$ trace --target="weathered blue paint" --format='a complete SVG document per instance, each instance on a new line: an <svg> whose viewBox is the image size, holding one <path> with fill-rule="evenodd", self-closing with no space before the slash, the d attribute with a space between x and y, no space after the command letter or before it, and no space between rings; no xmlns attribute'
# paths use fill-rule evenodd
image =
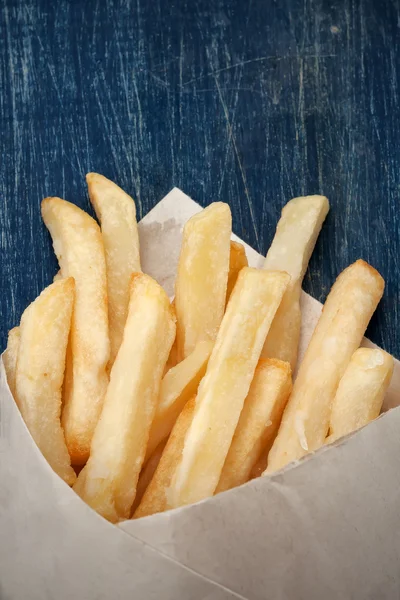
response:
<svg viewBox="0 0 400 600"><path fill-rule="evenodd" d="M95 1L3 0L0 22L0 96L1 140L0 189L1 348L5 345L7 330L18 322L22 310L52 278L56 270L49 237L40 219L39 202L45 195L58 195L89 208L83 175L93 169L113 179L136 198L141 217L176 184L203 205L218 199L231 203L235 231L259 251L267 250L282 204L295 195L322 192L331 199L332 209L313 257L304 288L322 301L339 271L356 258L364 257L381 271L387 282L386 295L370 328L371 338L399 356L399 295L400 93L400 0L221 0L168 2L164 0L99 0Z"/></svg>

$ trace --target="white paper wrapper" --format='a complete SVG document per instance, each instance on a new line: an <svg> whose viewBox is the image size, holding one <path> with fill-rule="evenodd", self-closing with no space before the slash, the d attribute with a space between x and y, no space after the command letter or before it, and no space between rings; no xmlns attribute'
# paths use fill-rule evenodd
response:
<svg viewBox="0 0 400 600"><path fill-rule="evenodd" d="M89 509L65 483L54 474L32 440L10 395L1 363L0 383L0 598L32 600L107 599L217 600L231 598L260 599L392 599L400 597L400 408L395 408L359 432L272 476L262 478L203 502L167 513L113 526ZM158 280L172 296L183 223L201 208L179 190L175 189L139 223L143 269ZM304 293L301 358L322 306ZM400 405L400 364L396 361L394 377L385 402L386 410ZM249 262L253 267L262 265L262 257L246 245Z"/></svg>

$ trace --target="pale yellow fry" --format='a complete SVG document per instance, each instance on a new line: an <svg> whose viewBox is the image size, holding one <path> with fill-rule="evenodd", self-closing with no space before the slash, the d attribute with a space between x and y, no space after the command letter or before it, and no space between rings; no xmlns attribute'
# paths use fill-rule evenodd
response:
<svg viewBox="0 0 400 600"><path fill-rule="evenodd" d="M139 240L136 216L136 208L134 200L112 181L97 173L89 173L86 177L88 187L89 197L101 225L101 230L104 244L107 272L108 307L110 340L110 355L109 368L111 368L122 340L124 327L128 310L130 277L132 273L141 271L139 249Z"/></svg>
<svg viewBox="0 0 400 600"><path fill-rule="evenodd" d="M98 224L86 213L73 204L58 198L46 198L42 203L42 214L44 221L52 236L54 249L59 262L62 277L75 277L75 298L63 394L64 404L62 419L67 445L73 464L80 465L84 464L88 458L92 436L100 414L108 382L106 367L109 357L109 348L106 279L106 269L103 242Z"/></svg>
<svg viewBox="0 0 400 600"><path fill-rule="evenodd" d="M329 425L329 436L325 443L330 443L343 436L362 427L379 416L386 391L390 383L393 372L394 364L393 357L380 349L360 348L355 351L345 372L339 384L332 406Z"/></svg>
<svg viewBox="0 0 400 600"><path fill-rule="evenodd" d="M144 494L141 502L134 513L133 518L138 518L147 516L167 510L169 504L168 500L171 481L177 467L181 458L186 434L192 421L195 404L195 398L189 400L180 414L173 428L158 465L153 477Z"/></svg>
<svg viewBox="0 0 400 600"><path fill-rule="evenodd" d="M329 203L326 197L316 195L297 198L293 199L284 206L281 217L278 223L275 236L265 259L264 268L270 270L284 270L291 276L291 280L267 337L263 351L262 356L276 358L290 362L293 371L296 366L301 324L300 296L302 283L307 267L321 228L329 209Z"/></svg>
<svg viewBox="0 0 400 600"><path fill-rule="evenodd" d="M230 244L230 258L228 280L227 284L226 301L227 304L237 280L238 275L241 269L248 266L248 262L243 244L237 242L231 241Z"/></svg>
<svg viewBox="0 0 400 600"><path fill-rule="evenodd" d="M71 464L60 421L62 388L64 374L67 344L70 328L74 297L74 278L67 278L54 283L44 290L40 295L23 313L20 326L20 339L16 372L16 394L22 416L34 440L54 471L70 485L74 483L76 476Z"/></svg>
<svg viewBox="0 0 400 600"><path fill-rule="evenodd" d="M171 369L177 365L178 363L177 354L177 350L176 337L175 340L172 346L168 360L165 369L165 374Z"/></svg>
<svg viewBox="0 0 400 600"><path fill-rule="evenodd" d="M133 502L131 513L133 515L141 502L145 492L149 485L154 475L159 463L165 447L168 440L168 438L160 443L142 469L139 476L134 503Z"/></svg>
<svg viewBox="0 0 400 600"><path fill-rule="evenodd" d="M112 522L129 518L144 457L150 429L157 403L163 371L175 336L175 322L168 298L164 291L151 277L141 273L133 275L130 290L130 303L122 343L110 375L110 381L101 415L93 437L89 461L78 478L77 489L84 500L95 510ZM82 476L85 483L79 483Z"/></svg>
<svg viewBox="0 0 400 600"><path fill-rule="evenodd" d="M213 495L219 480L225 459L232 441L242 408L250 387L266 335L290 278L288 274L281 272L269 272L245 267L241 271L225 313L208 365L206 373L199 387L194 418L186 438L181 461L173 477L169 501L171 508L192 503Z"/></svg>
<svg viewBox="0 0 400 600"><path fill-rule="evenodd" d="M19 347L20 335L20 331L19 327L15 327L9 331L8 336L8 340L7 347L3 355L3 362L7 379L8 384L11 392L14 398L17 402L15 390L16 367Z"/></svg>
<svg viewBox="0 0 400 600"><path fill-rule="evenodd" d="M226 294L230 255L231 215L229 205L218 202L211 205L192 217L185 225L175 287L175 301L177 321L177 340L178 362L189 355L194 349L198 342L206 340L214 341L216 337L225 309Z"/></svg>
<svg viewBox="0 0 400 600"><path fill-rule="evenodd" d="M345 371L353 353L359 345L369 321L383 293L384 281L377 271L362 260L358 260L342 272L331 289L299 370L292 394L286 407L278 433L269 455L267 472L272 472L316 449L323 445L328 431L331 407L339 382Z"/></svg>
<svg viewBox="0 0 400 600"><path fill-rule="evenodd" d="M209 357L213 347L213 342L205 341L198 343L193 352L185 359L167 372L162 381L159 399L156 411L151 428L146 453L145 463L150 458L159 444L168 437L178 416L189 399L197 393L198 386L205 373Z"/></svg>
<svg viewBox="0 0 400 600"><path fill-rule="evenodd" d="M292 388L291 369L289 363L273 359L260 359L239 419L229 451L227 455L216 492L221 492L243 484L249 480L253 468L262 454L267 454L278 430L284 410Z"/></svg>

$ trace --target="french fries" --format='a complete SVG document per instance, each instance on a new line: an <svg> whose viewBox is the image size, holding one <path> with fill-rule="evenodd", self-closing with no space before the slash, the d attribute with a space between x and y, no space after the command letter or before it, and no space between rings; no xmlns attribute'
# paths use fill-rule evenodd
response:
<svg viewBox="0 0 400 600"><path fill-rule="evenodd" d="M277 433L285 406L292 388L291 371L289 363L273 359L260 359L257 367L234 434L230 448L225 461L216 491L218 493L243 484L249 480L252 469L263 454L267 454Z"/></svg>
<svg viewBox="0 0 400 600"><path fill-rule="evenodd" d="M230 241L230 257L228 279L227 284L226 301L226 305L230 297L237 280L237 278L241 269L248 265L245 249L243 244L234 241Z"/></svg>
<svg viewBox="0 0 400 600"><path fill-rule="evenodd" d="M130 299L127 319L122 342L110 375L110 381L101 415L93 437L89 460L78 478L76 489L84 500L101 515L113 522L129 518L135 495L138 478L144 460L151 424L155 413L163 371L175 336L175 321L169 300L163 289L149 276L139 273L133 275L130 287Z"/></svg>
<svg viewBox="0 0 400 600"><path fill-rule="evenodd" d="M106 369L109 353L106 277L106 269L103 243L100 230L96 222L86 213L73 204L59 198L46 198L42 203L42 216L53 240L54 249L60 265L62 277L73 277L75 281L75 300L72 320L63 396L64 404L62 420L68 450L74 465L81 465L85 463L89 455L91 441L101 410L108 383Z"/></svg>
<svg viewBox="0 0 400 600"><path fill-rule="evenodd" d="M74 483L76 476L71 464L60 421L62 388L65 365L66 351L70 327L74 296L74 278L67 278L49 286L40 295L23 313L19 330L20 337L15 379L15 393L22 416L34 440L54 471L70 485Z"/></svg>
<svg viewBox="0 0 400 600"><path fill-rule="evenodd" d="M296 365L301 321L300 302L301 286L312 251L330 206L324 196L296 197L285 206L262 270L249 268L244 245L230 241L232 221L229 206L218 201L191 218L184 228L173 302L155 280L141 272L135 202L122 189L99 174L87 174L88 193L102 227L79 208L59 198L46 198L42 203L42 216L52 238L60 269L53 282L24 312L19 326L10 331L3 359L9 387L33 438L55 472L64 479L87 504L112 523L131 518L138 518L194 503L281 468L363 426L378 416L393 373L394 359L382 350L359 347L363 334L384 290L384 281L377 271L360 259L338 276L326 301L293 386L291 374Z"/></svg>
<svg viewBox="0 0 400 600"><path fill-rule="evenodd" d="M175 335L175 339L170 352L167 363L165 367L165 371L164 374L166 374L170 369L174 367L178 364L177 347L177 339ZM175 300L172 300L171 305L171 310L173 311L176 320L176 317Z"/></svg>
<svg viewBox="0 0 400 600"><path fill-rule="evenodd" d="M207 370L198 390L194 417L186 436L182 457L172 479L169 495L169 507L173 508L194 502L210 496L215 492L221 473L244 402L250 387L266 335L290 279L288 274L281 272L269 272L245 267L240 273L218 333L216 342L208 364Z"/></svg>
<svg viewBox="0 0 400 600"><path fill-rule="evenodd" d="M268 455L267 453L263 453L252 469L249 478L249 480L256 478L261 476L267 468L268 462Z"/></svg>
<svg viewBox="0 0 400 600"><path fill-rule="evenodd" d="M332 406L329 424L329 436L325 443L331 443L339 438L360 428L379 416L385 393L390 383L394 368L393 357L382 350L366 348L360 348L355 351L345 372L339 384Z"/></svg>
<svg viewBox="0 0 400 600"><path fill-rule="evenodd" d="M3 361L7 379L8 384L11 392L14 398L17 402L15 391L15 386L16 368L19 345L20 337L20 331L19 327L15 327L9 331L8 336L8 340L7 347L3 355Z"/></svg>
<svg viewBox="0 0 400 600"><path fill-rule="evenodd" d="M107 273L108 311L109 320L110 352L109 369L111 369L121 343L129 304L129 289L131 273L140 271L139 241L136 217L136 207L133 199L114 183L103 176L96 173L88 173L86 178L90 200L101 224L101 230L104 244Z"/></svg>
<svg viewBox="0 0 400 600"><path fill-rule="evenodd" d="M231 212L228 205L220 202L211 205L189 219L185 225L175 287L175 304L177 320L177 353L179 362L188 356L194 349L198 342L206 340L214 341L216 337L224 312L225 306L230 256Z"/></svg>
<svg viewBox="0 0 400 600"><path fill-rule="evenodd" d="M287 203L283 208L281 218L278 223L275 236L265 259L264 268L270 270L284 270L291 276L291 280L267 337L262 354L263 357L277 358L290 363L293 371L296 365L301 323L300 299L302 282L312 253L324 220L329 210L329 203L326 197L316 195L296 198Z"/></svg>
<svg viewBox="0 0 400 600"><path fill-rule="evenodd" d="M178 363L177 356L177 352L176 337L175 340L171 349L170 353L165 369L165 374L171 369L177 365Z"/></svg>
<svg viewBox="0 0 400 600"><path fill-rule="evenodd" d="M134 513L133 518L138 518L154 514L165 511L169 506L170 485L177 466L181 458L186 434L191 424L195 407L195 397L193 397L184 407L173 428L152 479L146 490L138 507Z"/></svg>
<svg viewBox="0 0 400 600"><path fill-rule="evenodd" d="M149 485L152 480L165 448L168 438L159 444L153 453L144 465L140 473L137 485L135 497L132 507L131 514L133 515L141 502L144 494Z"/></svg>
<svg viewBox="0 0 400 600"><path fill-rule="evenodd" d="M385 283L379 273L364 261L358 260L340 274L330 292L298 373L291 396L284 413L279 431L268 457L267 473L274 471L318 448L323 445L328 431L331 405L339 383L354 351L358 348L369 321L383 293Z"/></svg>
<svg viewBox="0 0 400 600"><path fill-rule="evenodd" d="M207 341L203 341L198 343L193 352L185 359L167 372L162 381L159 399L155 415L151 427L149 439L147 446L145 462L151 457L159 444L168 437L178 416L189 399L196 394L198 386L205 373L208 361L214 343Z"/></svg>

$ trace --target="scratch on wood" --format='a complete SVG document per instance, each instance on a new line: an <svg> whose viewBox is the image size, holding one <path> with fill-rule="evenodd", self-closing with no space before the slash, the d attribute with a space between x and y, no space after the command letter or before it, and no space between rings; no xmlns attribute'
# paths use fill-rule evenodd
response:
<svg viewBox="0 0 400 600"><path fill-rule="evenodd" d="M224 112L229 132L229 138L233 146L234 150L238 163L241 175L250 212L256 240L257 240L257 245L259 245L258 231L252 202L250 196L242 163L240 157L230 121L229 119L229 115L226 104L223 98L217 77L214 77L222 107Z"/></svg>
<svg viewBox="0 0 400 600"><path fill-rule="evenodd" d="M183 83L183 86L186 86L198 81L207 77L216 75L230 70L260 62L271 61L275 62L280 61L288 61L286 60L296 61L300 58L296 55L278 56L280 55L269 55L246 60L211 71L197 78L192 79L187 81ZM315 54L311 54L307 55L301 57L305 60L315 58ZM320 58L333 58L336 56L333 54L329 54L325 55L321 55Z"/></svg>

